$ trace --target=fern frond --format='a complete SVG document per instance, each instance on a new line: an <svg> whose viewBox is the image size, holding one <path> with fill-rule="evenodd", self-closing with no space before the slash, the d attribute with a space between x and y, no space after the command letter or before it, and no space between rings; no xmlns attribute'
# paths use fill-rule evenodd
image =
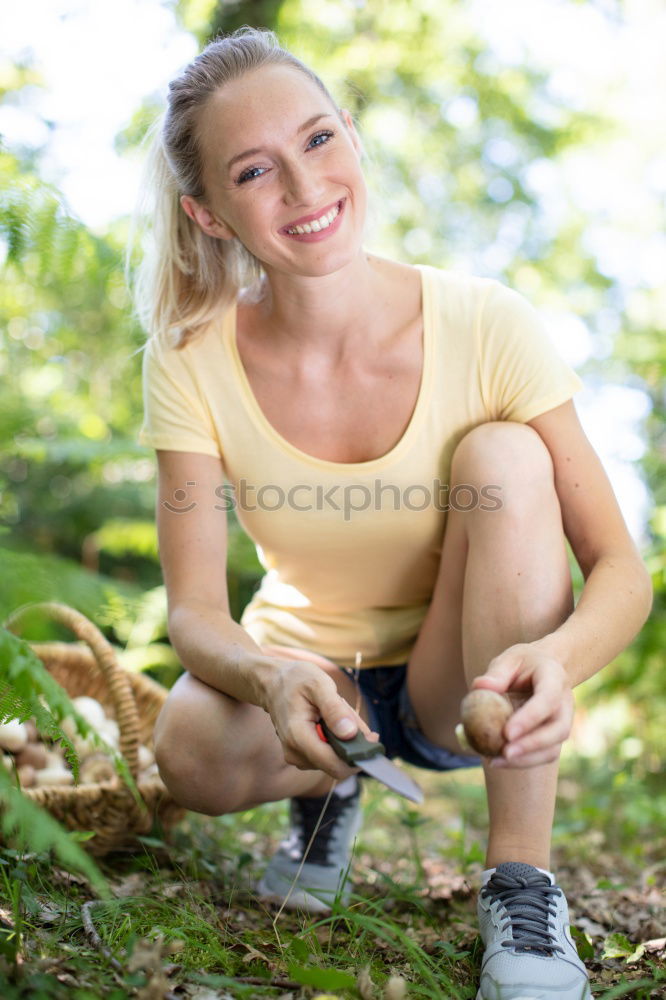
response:
<svg viewBox="0 0 666 1000"><path fill-rule="evenodd" d="M80 872L87 877L99 895L109 899L111 894L103 874L89 855L71 839L67 831L46 811L24 796L14 784L11 775L0 766L0 828L5 838L18 843L37 853L52 850L66 869Z"/></svg>
<svg viewBox="0 0 666 1000"><path fill-rule="evenodd" d="M54 740L62 743L65 756L77 782L79 762L75 749L59 724L65 717L71 717L75 722L78 733L111 758L116 771L129 787L137 801L141 801L139 794L126 762L120 754L112 750L97 732L76 709L66 692L49 673L27 642L0 626L0 723L14 717L21 722L33 717L39 731Z"/></svg>

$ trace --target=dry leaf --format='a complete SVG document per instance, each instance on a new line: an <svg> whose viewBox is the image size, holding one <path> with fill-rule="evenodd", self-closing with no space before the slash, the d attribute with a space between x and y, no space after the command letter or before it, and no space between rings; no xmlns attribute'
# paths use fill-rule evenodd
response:
<svg viewBox="0 0 666 1000"><path fill-rule="evenodd" d="M243 958L243 962L246 963L256 960L262 961L268 965L266 966L272 967L272 960L252 946L244 942L239 942L248 952Z"/></svg>
<svg viewBox="0 0 666 1000"><path fill-rule="evenodd" d="M357 979L357 988L361 996L362 1000L374 1000L374 984L370 975L369 966L366 966L360 970Z"/></svg>
<svg viewBox="0 0 666 1000"><path fill-rule="evenodd" d="M385 987L383 1000L404 1000L407 996L407 984L405 980L398 976L391 976L388 981Z"/></svg>

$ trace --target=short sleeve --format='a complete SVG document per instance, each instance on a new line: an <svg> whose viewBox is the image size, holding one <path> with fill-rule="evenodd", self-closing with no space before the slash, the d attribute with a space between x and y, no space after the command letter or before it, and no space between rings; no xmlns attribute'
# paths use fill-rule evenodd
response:
<svg viewBox="0 0 666 1000"><path fill-rule="evenodd" d="M195 378L182 352L166 345L157 336L149 338L144 351L142 373L144 417L137 439L139 444L158 449L194 452L220 457L221 450L210 415L198 389Z"/></svg>
<svg viewBox="0 0 666 1000"><path fill-rule="evenodd" d="M525 422L569 400L583 385L579 377L560 356L537 311L519 294L496 281L489 281L490 287L482 305L479 322L479 344L481 389L490 419Z"/></svg>

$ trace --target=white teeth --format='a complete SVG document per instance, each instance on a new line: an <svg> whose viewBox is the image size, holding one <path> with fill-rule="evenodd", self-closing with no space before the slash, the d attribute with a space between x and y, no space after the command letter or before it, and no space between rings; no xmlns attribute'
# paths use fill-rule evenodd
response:
<svg viewBox="0 0 666 1000"><path fill-rule="evenodd" d="M310 223L289 228L287 232L292 235L299 234L308 234L314 232L318 232L328 227L339 213L339 206L335 205L328 213L317 220L314 220Z"/></svg>

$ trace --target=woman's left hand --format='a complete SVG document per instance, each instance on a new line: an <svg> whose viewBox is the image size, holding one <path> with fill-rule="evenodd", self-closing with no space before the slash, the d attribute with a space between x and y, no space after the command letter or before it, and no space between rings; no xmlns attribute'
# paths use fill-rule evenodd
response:
<svg viewBox="0 0 666 1000"><path fill-rule="evenodd" d="M500 756L492 760L492 767L517 768L532 767L558 760L563 741L570 735L574 712L574 699L570 681L561 663L549 655L539 650L536 643L521 643L512 646L491 660L485 673L473 680L472 689L487 689L507 694L519 705L505 726L504 734L507 741Z"/></svg>

